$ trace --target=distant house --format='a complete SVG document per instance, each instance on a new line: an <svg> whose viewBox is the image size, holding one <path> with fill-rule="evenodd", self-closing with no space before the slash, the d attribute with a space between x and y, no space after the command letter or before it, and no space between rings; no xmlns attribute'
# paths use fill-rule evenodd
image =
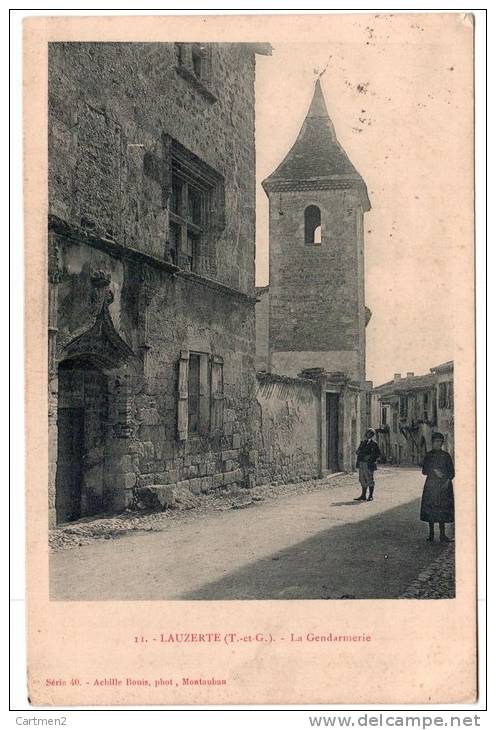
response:
<svg viewBox="0 0 496 730"><path fill-rule="evenodd" d="M384 461L398 465L421 464L426 452L431 449L432 433L439 430L445 437L445 449L454 455L454 443L453 360L429 369L429 374L419 375L409 371L404 378L398 373L394 375L393 379L373 389L371 393L370 424L376 429L379 443Z"/></svg>

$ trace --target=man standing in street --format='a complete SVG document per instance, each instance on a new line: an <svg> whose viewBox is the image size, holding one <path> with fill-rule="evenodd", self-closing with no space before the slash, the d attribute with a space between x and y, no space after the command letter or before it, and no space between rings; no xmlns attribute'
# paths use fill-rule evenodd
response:
<svg viewBox="0 0 496 730"><path fill-rule="evenodd" d="M377 468L376 463L381 454L380 450L374 439L375 433L373 429L368 429L365 434L365 437L356 452L357 456L356 466L359 470L359 480L361 485L362 491L361 495L354 500L356 501L373 501L373 496L375 483L374 480L374 472ZM367 498L367 489L368 487L369 493Z"/></svg>

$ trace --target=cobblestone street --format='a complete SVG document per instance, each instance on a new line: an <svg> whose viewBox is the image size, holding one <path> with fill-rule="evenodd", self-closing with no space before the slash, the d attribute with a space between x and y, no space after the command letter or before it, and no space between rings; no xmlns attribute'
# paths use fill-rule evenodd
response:
<svg viewBox="0 0 496 730"><path fill-rule="evenodd" d="M317 481L203 495L194 509L144 514L128 514L84 520L54 529L51 534L51 595L58 600L243 599L444 598L454 597L454 546L426 543L426 526L419 521L418 512L423 480L419 470L384 468L378 470L376 499L371 503L354 502L358 492L356 475L340 475Z"/></svg>
<svg viewBox="0 0 496 730"><path fill-rule="evenodd" d="M417 598L432 599L455 598L455 548L453 543L447 546L438 558L433 561L417 578L407 589L402 596L404 598Z"/></svg>

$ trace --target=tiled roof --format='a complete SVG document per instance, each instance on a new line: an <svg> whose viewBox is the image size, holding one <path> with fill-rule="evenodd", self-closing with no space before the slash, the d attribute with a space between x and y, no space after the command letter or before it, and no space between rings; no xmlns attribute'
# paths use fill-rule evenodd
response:
<svg viewBox="0 0 496 730"><path fill-rule="evenodd" d="M392 380L374 388L374 392L379 392L383 395L405 392L412 390L426 388L434 386L437 382L434 374L428 374L424 375L406 377L396 381Z"/></svg>
<svg viewBox="0 0 496 730"><path fill-rule="evenodd" d="M273 173L262 182L265 191L293 189L325 189L354 187L360 189L363 197L364 210L370 210L370 205L365 184L360 175L337 140L333 124L329 116L319 80L317 80L312 101L300 132L293 146L285 158Z"/></svg>
<svg viewBox="0 0 496 730"><path fill-rule="evenodd" d="M431 373L435 373L441 371L449 371L453 370L454 366L454 362L452 360L443 363L434 367L430 368Z"/></svg>

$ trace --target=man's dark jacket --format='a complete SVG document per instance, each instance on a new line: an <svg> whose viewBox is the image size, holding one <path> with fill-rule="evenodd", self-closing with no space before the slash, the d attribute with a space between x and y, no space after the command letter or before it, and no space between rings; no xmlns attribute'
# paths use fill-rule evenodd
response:
<svg viewBox="0 0 496 730"><path fill-rule="evenodd" d="M369 441L365 440L360 443L360 445L357 451L357 458L356 467L358 468L360 462L367 462L371 471L376 470L377 468L376 462L381 455L380 449L375 441L371 440Z"/></svg>

